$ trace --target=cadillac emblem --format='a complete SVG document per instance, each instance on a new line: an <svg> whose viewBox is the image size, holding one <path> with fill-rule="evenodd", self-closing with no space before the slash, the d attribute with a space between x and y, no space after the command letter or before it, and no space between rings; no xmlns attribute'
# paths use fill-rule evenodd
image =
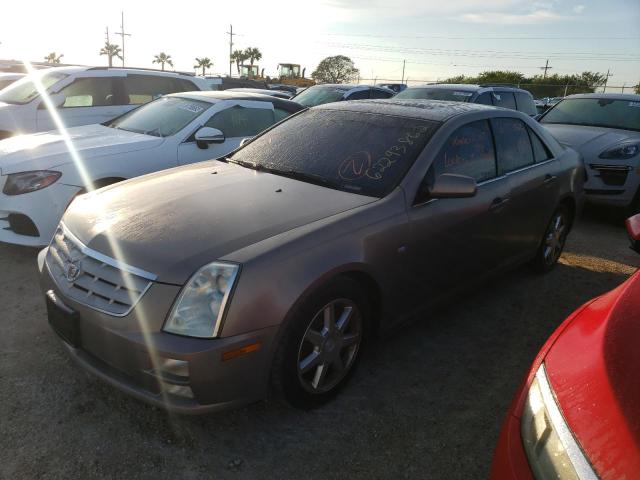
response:
<svg viewBox="0 0 640 480"><path fill-rule="evenodd" d="M77 262L72 262L68 263L65 267L64 274L67 281L71 283L75 281L80 275L81 271L81 265L80 261L75 261Z"/></svg>

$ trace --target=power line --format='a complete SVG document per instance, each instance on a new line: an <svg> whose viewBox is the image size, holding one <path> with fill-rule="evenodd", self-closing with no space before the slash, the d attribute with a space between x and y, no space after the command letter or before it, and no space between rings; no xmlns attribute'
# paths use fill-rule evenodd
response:
<svg viewBox="0 0 640 480"><path fill-rule="evenodd" d="M358 34L336 33L325 33L322 35L332 36L355 37L380 38L406 38L417 39L421 38L428 39L434 39L463 40L467 39L484 40L640 40L640 36L604 36L600 37L590 36L476 36L424 35L397 35L375 34Z"/></svg>

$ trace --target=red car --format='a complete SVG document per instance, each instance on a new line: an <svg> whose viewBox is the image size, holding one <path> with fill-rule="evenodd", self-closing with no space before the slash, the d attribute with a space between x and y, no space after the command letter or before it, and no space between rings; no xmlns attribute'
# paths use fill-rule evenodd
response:
<svg viewBox="0 0 640 480"><path fill-rule="evenodd" d="M516 395L504 422L493 461L491 476L493 480L552 479L571 480L598 479L640 479L640 270L617 288L585 304L568 317L549 338L537 356L526 379ZM627 226L634 250L640 252L640 214L627 220Z"/></svg>

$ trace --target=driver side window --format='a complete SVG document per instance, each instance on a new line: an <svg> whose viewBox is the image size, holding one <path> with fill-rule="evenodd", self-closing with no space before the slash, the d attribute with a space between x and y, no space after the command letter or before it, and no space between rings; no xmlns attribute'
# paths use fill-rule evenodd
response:
<svg viewBox="0 0 640 480"><path fill-rule="evenodd" d="M216 128L223 132L226 138L243 137L252 137L269 127L275 123L274 113L273 109L257 108L249 108L236 105L215 114L206 122L205 126L209 127Z"/></svg>
<svg viewBox="0 0 640 480"><path fill-rule="evenodd" d="M433 172L434 177L446 173L458 174L472 177L479 183L496 177L496 161L491 131L487 119L470 123L459 128L451 135L429 169Z"/></svg>

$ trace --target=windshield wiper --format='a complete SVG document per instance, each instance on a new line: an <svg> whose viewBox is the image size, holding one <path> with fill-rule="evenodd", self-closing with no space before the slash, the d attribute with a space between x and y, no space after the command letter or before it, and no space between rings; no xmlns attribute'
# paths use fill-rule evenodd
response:
<svg viewBox="0 0 640 480"><path fill-rule="evenodd" d="M264 167L265 171L278 175L322 186L334 189L341 189L335 183L325 177L321 176L321 175L298 171L290 169L286 170L280 170L280 169Z"/></svg>

